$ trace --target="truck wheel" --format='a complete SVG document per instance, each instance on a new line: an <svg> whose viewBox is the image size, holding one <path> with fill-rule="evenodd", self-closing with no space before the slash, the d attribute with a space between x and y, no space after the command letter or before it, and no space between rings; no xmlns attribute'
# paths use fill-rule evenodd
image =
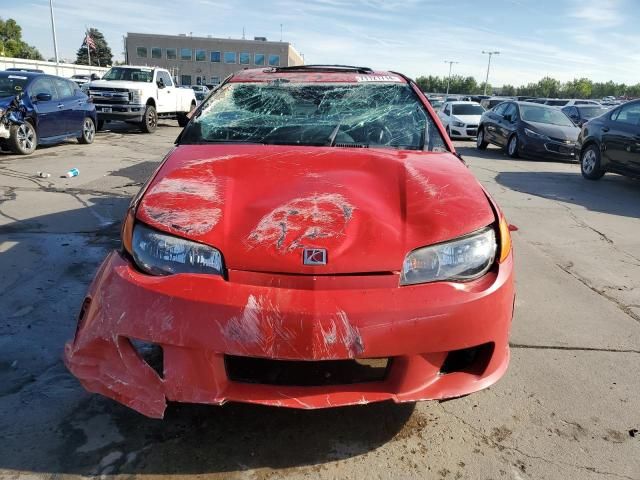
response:
<svg viewBox="0 0 640 480"><path fill-rule="evenodd" d="M34 152L36 149L38 141L37 134L34 127L29 122L25 122L20 125L12 125L10 128L10 137L7 142L11 151L17 154L24 155L28 155Z"/></svg>
<svg viewBox="0 0 640 480"><path fill-rule="evenodd" d="M98 119L96 129L96 131L100 131L104 128L105 120L102 119Z"/></svg>
<svg viewBox="0 0 640 480"><path fill-rule="evenodd" d="M151 105L147 105L144 113L143 120L141 123L141 128L144 133L152 133L156 131L157 127L157 115L155 107Z"/></svg>
<svg viewBox="0 0 640 480"><path fill-rule="evenodd" d="M82 134L77 139L80 144L89 144L93 143L96 131L95 126L93 119L89 117L85 117L82 127Z"/></svg>

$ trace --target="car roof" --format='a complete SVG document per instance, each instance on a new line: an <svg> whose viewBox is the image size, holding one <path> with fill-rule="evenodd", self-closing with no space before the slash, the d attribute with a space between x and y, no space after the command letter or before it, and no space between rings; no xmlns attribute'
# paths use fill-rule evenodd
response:
<svg viewBox="0 0 640 480"><path fill-rule="evenodd" d="M456 101L452 101L446 102L452 105L465 104L472 104L479 105L479 103L474 101L465 101L460 100Z"/></svg>
<svg viewBox="0 0 640 480"><path fill-rule="evenodd" d="M45 75L47 74L36 72L29 72L18 70L3 70L5 71L0 71L0 74L14 75L17 76L29 78L33 78L39 76Z"/></svg>
<svg viewBox="0 0 640 480"><path fill-rule="evenodd" d="M242 70L237 72L230 78L229 82L247 83L252 82L270 82L276 80L287 80L301 82L376 83L407 83L406 77L395 72L385 71L375 71L367 67L362 67L342 65L299 65L301 66L263 68Z"/></svg>

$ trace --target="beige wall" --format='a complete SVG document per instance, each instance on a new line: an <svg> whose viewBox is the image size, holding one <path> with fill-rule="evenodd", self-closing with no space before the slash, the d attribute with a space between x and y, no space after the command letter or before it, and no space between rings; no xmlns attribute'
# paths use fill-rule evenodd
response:
<svg viewBox="0 0 640 480"><path fill-rule="evenodd" d="M192 84L196 84L196 77L206 78L206 83L212 83L212 77L217 77L222 80L229 75L244 68L261 68L255 64L255 54L265 54L265 67L269 66L269 55L280 55L280 66L298 65L302 63L302 58L290 44L285 42L279 42L182 36L175 36L128 33L126 39L126 49L128 64L135 65L157 66L168 70L180 81L182 75L190 75ZM193 50L193 60L180 60L180 48L188 48ZM236 52L236 63L228 64L224 62L224 52ZM240 64L240 53L250 53L250 64ZM167 59L167 48L176 48L177 60ZM195 61L196 50L205 50L205 61ZM220 53L221 59L220 63L211 62L210 55L212 51ZM140 58L137 53L137 47L147 47L147 58ZM162 58L152 58L152 47L161 48Z"/></svg>

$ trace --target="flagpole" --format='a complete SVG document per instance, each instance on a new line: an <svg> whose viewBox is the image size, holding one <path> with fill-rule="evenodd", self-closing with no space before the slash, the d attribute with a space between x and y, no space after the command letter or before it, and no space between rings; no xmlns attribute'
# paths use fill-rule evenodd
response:
<svg viewBox="0 0 640 480"><path fill-rule="evenodd" d="M58 75L59 71L59 59L57 45L57 40L56 36L55 23L53 9L52 0L49 0L50 8L50 13L52 29L53 41L54 47L54 51L56 63L56 75Z"/></svg>
<svg viewBox="0 0 640 480"><path fill-rule="evenodd" d="M89 31L85 25L85 31L86 29L85 36L85 42L87 49L88 58L88 62L89 68L91 65L90 49L89 40Z"/></svg>

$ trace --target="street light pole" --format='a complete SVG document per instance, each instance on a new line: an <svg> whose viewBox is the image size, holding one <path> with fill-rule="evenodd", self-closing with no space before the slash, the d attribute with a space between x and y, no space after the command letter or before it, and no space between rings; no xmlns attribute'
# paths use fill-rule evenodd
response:
<svg viewBox="0 0 640 480"><path fill-rule="evenodd" d="M482 54L487 54L489 57L487 70L484 88L484 93L482 94L486 95L487 91L488 81L491 62L491 58L493 55L497 55L501 53L498 51L482 51Z"/></svg>
<svg viewBox="0 0 640 480"><path fill-rule="evenodd" d="M58 71L59 67L59 61L57 45L57 40L56 36L55 23L53 9L52 0L49 0L50 8L50 13L52 29L54 49L55 58L56 62L56 75L60 74L59 73Z"/></svg>
<svg viewBox="0 0 640 480"><path fill-rule="evenodd" d="M448 77L446 94L448 95L449 94L450 84L451 74L452 66L453 64L457 64L460 62L454 61L448 61L446 59L444 63L448 63L449 65L449 72Z"/></svg>

